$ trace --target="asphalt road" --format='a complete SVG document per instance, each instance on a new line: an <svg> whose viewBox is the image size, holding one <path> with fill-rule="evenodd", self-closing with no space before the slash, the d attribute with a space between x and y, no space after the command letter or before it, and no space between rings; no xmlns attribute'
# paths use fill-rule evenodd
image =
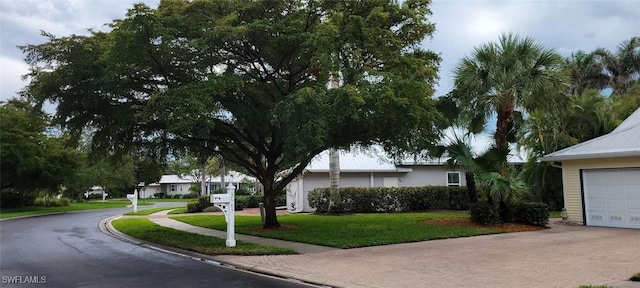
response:
<svg viewBox="0 0 640 288"><path fill-rule="evenodd" d="M103 219L130 210L123 208L80 212L0 221L0 287L141 287L309 287L296 283L218 266L184 257L173 255L121 241L102 232L97 224Z"/></svg>

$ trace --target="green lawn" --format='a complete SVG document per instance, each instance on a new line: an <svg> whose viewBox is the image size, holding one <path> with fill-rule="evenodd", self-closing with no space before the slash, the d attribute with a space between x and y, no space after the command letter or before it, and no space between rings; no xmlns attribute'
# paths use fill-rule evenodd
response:
<svg viewBox="0 0 640 288"><path fill-rule="evenodd" d="M131 203L129 201L113 200L109 200L103 203L100 199L99 201L79 202L72 202L69 206L57 207L32 207L10 208L5 208L0 210L0 219L10 218L33 215L41 215L73 211L88 210L98 209L117 208L125 207Z"/></svg>
<svg viewBox="0 0 640 288"><path fill-rule="evenodd" d="M163 207L159 208L154 208L142 210L138 210L138 212L134 213L133 211L122 214L125 215L149 215L158 212L166 210L176 209L176 207Z"/></svg>
<svg viewBox="0 0 640 288"><path fill-rule="evenodd" d="M297 254L291 249L265 246L237 241L237 246L233 248L226 247L224 239L194 234L160 226L144 218L129 218L112 221L112 225L119 231L136 238L167 246L188 250L209 255L263 255L286 254Z"/></svg>
<svg viewBox="0 0 640 288"><path fill-rule="evenodd" d="M550 219L553 218L562 218L561 213L561 211L550 211L549 213L549 217Z"/></svg>
<svg viewBox="0 0 640 288"><path fill-rule="evenodd" d="M183 208L178 208L169 212L169 214L183 214L187 213L187 208L185 207L181 207Z"/></svg>
<svg viewBox="0 0 640 288"><path fill-rule="evenodd" d="M236 216L235 221L237 233L254 235L271 238L342 248L350 248L381 245L449 238L501 233L500 229L494 228L428 224L421 223L424 220L446 218L461 218L468 217L468 212L454 212L452 213L391 213L359 214L340 216L313 215L309 214L281 215L277 217L283 228L276 230L267 230L261 229L261 218L257 216ZM176 216L172 218L192 225L226 231L226 224L223 216L209 216Z"/></svg>

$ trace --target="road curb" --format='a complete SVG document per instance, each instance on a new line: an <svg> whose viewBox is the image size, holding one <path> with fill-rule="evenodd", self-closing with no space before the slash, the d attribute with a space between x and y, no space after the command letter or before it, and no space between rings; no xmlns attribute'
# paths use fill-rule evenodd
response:
<svg viewBox="0 0 640 288"><path fill-rule="evenodd" d="M132 237L119 231L112 226L112 221L122 218L122 215L117 215L100 220L99 227L102 232L115 238L125 242L173 255L189 258L229 269L239 270L290 281L318 287L331 287L342 288L342 286L332 286L327 284L314 281L296 278L286 275L265 270L255 266L234 263L230 261L216 259L216 256L208 255L150 242Z"/></svg>

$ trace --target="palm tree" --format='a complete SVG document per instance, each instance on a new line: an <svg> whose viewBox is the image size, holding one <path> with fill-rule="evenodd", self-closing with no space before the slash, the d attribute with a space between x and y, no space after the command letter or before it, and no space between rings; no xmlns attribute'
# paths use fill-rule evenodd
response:
<svg viewBox="0 0 640 288"><path fill-rule="evenodd" d="M479 117L486 119L493 113L497 113L496 131L494 135L496 148L508 149L508 136L514 133L514 119L518 111L527 112L544 105L553 105L552 97L558 94L553 91L558 91L564 82L561 69L563 58L553 50L544 48L529 38L523 38L513 34L502 34L497 42L492 42L476 47L472 55L463 59L456 69L455 84L456 96L462 105L463 113L470 119ZM502 169L501 174L506 177L507 169ZM506 166L506 154L502 162Z"/></svg>
<svg viewBox="0 0 640 288"><path fill-rule="evenodd" d="M640 74L640 37L636 36L631 38L632 39L623 42L619 45L615 54L604 48L600 48L593 52L597 61L607 73L609 77L609 84L612 89L612 95L619 95L625 93L630 86L637 81Z"/></svg>
<svg viewBox="0 0 640 288"><path fill-rule="evenodd" d="M596 55L593 53L586 53L583 51L574 52L569 58L566 58L564 62L565 68L570 75L571 79L569 84L570 94L575 95L581 95L585 89L596 89L600 90L606 88L609 83L609 77L604 72L601 66L596 60Z"/></svg>

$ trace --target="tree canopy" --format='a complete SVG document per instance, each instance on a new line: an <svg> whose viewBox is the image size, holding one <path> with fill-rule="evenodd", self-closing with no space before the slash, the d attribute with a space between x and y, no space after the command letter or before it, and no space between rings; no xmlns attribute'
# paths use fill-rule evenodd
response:
<svg viewBox="0 0 640 288"><path fill-rule="evenodd" d="M50 137L45 134L45 130L48 126L48 119L40 113L32 109L27 104L16 101L11 102L0 106L0 180L3 202L3 206L18 206L27 205L36 196L38 191L56 191L61 185L70 182L73 176L73 172L80 164L82 157L81 153L73 148L67 137Z"/></svg>
<svg viewBox="0 0 640 288"><path fill-rule="evenodd" d="M86 127L95 128L93 148L122 152L135 148L158 158L174 150L207 151L241 167L256 178L265 187L266 227L278 227L274 198L320 152L331 147L379 144L392 154L422 150L437 142L440 117L431 98L439 61L437 54L420 48L421 41L433 33L434 25L428 22L429 0L408 0L400 3L390 0L331 1L315 0L244 1L236 0L209 1L162 0L156 10L137 3L122 20L113 20L109 32L93 31L87 36L74 35L59 37L44 33L47 43L22 46L31 69L28 97L39 104L48 99L58 104L56 120L77 133ZM340 77L342 87L329 90L327 84L331 76Z"/></svg>

